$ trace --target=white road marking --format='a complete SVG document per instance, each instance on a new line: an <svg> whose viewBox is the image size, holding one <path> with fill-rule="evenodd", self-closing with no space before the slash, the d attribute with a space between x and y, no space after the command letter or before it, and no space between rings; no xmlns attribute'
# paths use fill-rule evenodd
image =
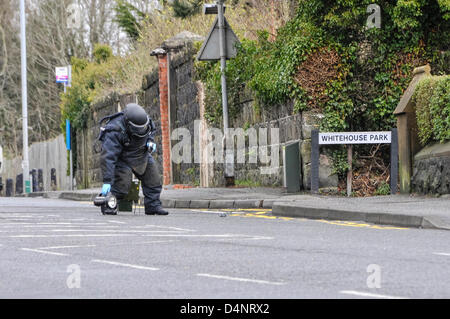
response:
<svg viewBox="0 0 450 319"><path fill-rule="evenodd" d="M362 297L383 298L381 299L408 299L408 298L396 296L385 295L369 293L365 292L351 291L343 290L345 291L340 291L340 293L345 294L354 295Z"/></svg>
<svg viewBox="0 0 450 319"><path fill-rule="evenodd" d="M155 271L160 269L158 268L150 267L138 265L129 264L111 261L105 260L94 259L90 261L92 262L101 263L119 266L128 267L143 270L150 270Z"/></svg>
<svg viewBox="0 0 450 319"><path fill-rule="evenodd" d="M195 237L202 238L208 237L213 238L229 238L238 239L236 238L245 239L252 239L258 236L243 235L225 234L172 234L147 234L149 235L143 234L142 237L188 237L197 238Z"/></svg>
<svg viewBox="0 0 450 319"><path fill-rule="evenodd" d="M432 253L436 255L446 256L450 256L450 253L445 253L437 252Z"/></svg>
<svg viewBox="0 0 450 319"><path fill-rule="evenodd" d="M71 245L67 246L55 246L43 247L37 248L42 250L53 249L61 249L78 248L95 247L99 247L99 245ZM163 243L176 242L176 240L159 240L161 241L156 240L156 241L135 242L133 242L134 245L143 244ZM130 243L118 243L114 244L104 244L100 245L100 247L121 246L126 245L130 245Z"/></svg>
<svg viewBox="0 0 450 319"><path fill-rule="evenodd" d="M116 236L117 237L122 236L120 237L131 236L135 236L137 235L129 234L65 234L63 235L22 235L4 236L0 236L0 237L15 238L47 238L68 237L112 237Z"/></svg>
<svg viewBox="0 0 450 319"><path fill-rule="evenodd" d="M102 225L98 226L84 225L58 225L59 228L80 228L84 227L97 228L117 228L120 226L110 225ZM23 226L23 228L44 228L55 227L55 225L25 225L27 226Z"/></svg>
<svg viewBox="0 0 450 319"><path fill-rule="evenodd" d="M271 240L275 238L273 237L269 237L257 236L253 236L255 237L243 238L242 237L230 238L223 239L220 241L225 241L242 240Z"/></svg>
<svg viewBox="0 0 450 319"><path fill-rule="evenodd" d="M179 231L169 230L165 231L159 230L131 230L111 229L94 229L96 230L88 229L53 229L49 231L56 232L100 232L121 233L172 233L177 232Z"/></svg>
<svg viewBox="0 0 450 319"><path fill-rule="evenodd" d="M117 221L107 221L111 223L122 224L127 224L125 222Z"/></svg>
<svg viewBox="0 0 450 319"><path fill-rule="evenodd" d="M191 211L203 213L208 214L220 214L218 215L225 213L232 213L230 212L220 211L216 211L202 210L198 210L192 209ZM240 213L242 212L237 212Z"/></svg>
<svg viewBox="0 0 450 319"><path fill-rule="evenodd" d="M203 273L200 273L196 275L198 276L212 278L219 279L235 281L246 282L256 283L260 284L279 285L283 285L287 283L281 282L275 282L262 280L250 279L246 278L232 277L220 275L207 274Z"/></svg>
<svg viewBox="0 0 450 319"><path fill-rule="evenodd" d="M73 245L69 246L57 246L43 247L37 248L42 250L53 249L58 249L75 248L92 247L96 247L96 245Z"/></svg>
<svg viewBox="0 0 450 319"><path fill-rule="evenodd" d="M159 228L170 229L180 231L195 231L195 230L183 228L167 226L153 225L146 224L148 225L140 226L133 226L136 228L143 228L152 227Z"/></svg>
<svg viewBox="0 0 450 319"><path fill-rule="evenodd" d="M38 249L25 248L21 248L21 250L34 252L46 254L62 256L68 256L67 254L52 252L50 252Z"/></svg>

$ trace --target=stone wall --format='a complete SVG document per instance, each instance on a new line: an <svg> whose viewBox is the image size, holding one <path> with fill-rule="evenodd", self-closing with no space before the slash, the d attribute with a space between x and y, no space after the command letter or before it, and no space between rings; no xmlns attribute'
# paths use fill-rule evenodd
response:
<svg viewBox="0 0 450 319"><path fill-rule="evenodd" d="M413 174L411 182L412 187L412 191L421 194L450 194L450 142L442 144L438 143L429 145L424 148L414 156Z"/></svg>
<svg viewBox="0 0 450 319"><path fill-rule="evenodd" d="M194 121L200 119L200 112L198 100L198 89L194 77L194 65L195 51L188 45L185 49L171 54L170 67L170 124L172 132L178 128L187 128L191 137L191 144L193 147L195 140ZM194 162L194 152L192 151L190 155L191 159L190 163L172 163L172 176L174 184L198 184L200 173L200 166ZM172 139L173 145L177 140Z"/></svg>
<svg viewBox="0 0 450 319"><path fill-rule="evenodd" d="M255 112L253 101L250 101L241 107L241 112L231 121L231 125L235 128L255 129L258 133L260 128L267 129L269 153L271 154L273 150L278 150L278 155L279 167L272 169L263 169L272 167L258 160L257 164L252 164L247 162L235 165L235 179L238 183L263 186L276 187L285 186L284 175L283 148L288 144L295 143L299 144L300 185L302 189L306 190L310 189L311 144L311 130L319 126L322 115L318 113L306 111L294 114L292 101L284 104L267 107ZM337 187L338 179L336 175L332 175L331 162L330 158L324 153L320 156L320 187ZM214 165L215 174L211 185L223 185L224 181L223 176L223 165ZM278 129L279 139L278 143L271 140L271 129ZM236 161L236 152L240 152L236 148L235 153L235 163ZM246 143L247 152L251 151Z"/></svg>
<svg viewBox="0 0 450 319"><path fill-rule="evenodd" d="M156 70L144 77L143 82L142 91L135 94L122 94L124 95L112 94L91 106L92 112L88 119L86 128L76 132L76 139L77 143L76 148L77 155L76 160L76 170L75 177L79 188L99 187L102 183L102 175L100 165L100 160L101 144L97 141L100 130L99 122L103 117L122 111L128 103L138 103L144 107L149 115L155 123L156 129L156 141L159 146L161 142L161 129L160 124L159 103L158 74ZM161 164L162 151L160 147L154 155L154 156L159 165L160 172L162 173Z"/></svg>
<svg viewBox="0 0 450 319"><path fill-rule="evenodd" d="M158 149L154 155L162 174L162 153L160 99L160 82L159 73L168 75L169 118L171 135L170 147L178 143L180 138L174 131L181 128L188 132L191 138L190 161L177 164L172 159L172 183L206 186L224 186L223 164L201 164L195 161L195 145L201 145L200 150L208 142L205 136L196 131L196 121L206 122L204 117L205 101L203 84L195 80L194 62L196 54L191 42L181 46L177 45L176 50L170 51L169 70L160 67L144 77L142 89L135 94L123 95L114 94L92 106L92 111L86 129L77 132L77 162L76 177L78 185L85 188L99 186L102 182L100 167L100 145L95 141L99 133L98 121L104 116L120 111L128 102L137 102L144 107L154 121L157 129L156 138ZM263 186L283 186L283 146L289 143L299 143L301 172L300 183L304 189L310 189L310 166L311 130L320 123L321 114L306 112L294 114L292 102L255 109L255 101L247 94L239 108L240 112L230 120L230 127L259 130L267 127L269 138L268 142L270 154L272 149L278 149L279 165L268 173L260 173L264 163L240 163L235 165L235 180L247 181L251 184ZM321 156L320 187L337 186L337 176L331 176L330 160L325 155ZM270 128L279 128L279 141L274 145L270 139ZM205 159L203 151L201 158ZM222 127L216 127L221 131Z"/></svg>

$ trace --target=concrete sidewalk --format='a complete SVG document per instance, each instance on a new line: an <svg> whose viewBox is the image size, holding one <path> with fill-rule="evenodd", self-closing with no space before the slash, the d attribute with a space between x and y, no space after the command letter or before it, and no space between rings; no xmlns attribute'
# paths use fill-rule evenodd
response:
<svg viewBox="0 0 450 319"><path fill-rule="evenodd" d="M283 188L197 188L177 189L169 186L164 188L161 197L164 208L220 209L229 208L271 208L273 215L277 216L335 220L358 221L363 221L371 223L399 226L450 230L450 197L446 195L439 198L432 197L399 195L391 196L380 196L360 198L349 198L345 197L302 194L287 194ZM41 196L47 198L57 198L82 201L90 201L101 192L100 188L82 190L33 193L26 195L32 197Z"/></svg>

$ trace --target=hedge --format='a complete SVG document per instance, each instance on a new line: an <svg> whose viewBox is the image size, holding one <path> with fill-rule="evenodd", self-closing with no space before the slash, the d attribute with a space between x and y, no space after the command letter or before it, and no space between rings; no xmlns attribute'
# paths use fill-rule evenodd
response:
<svg viewBox="0 0 450 319"><path fill-rule="evenodd" d="M429 142L436 141L442 142L450 140L450 75L443 76L434 76L426 78L420 81L417 86L413 97L416 107L416 112L418 131L420 142L424 145Z"/></svg>

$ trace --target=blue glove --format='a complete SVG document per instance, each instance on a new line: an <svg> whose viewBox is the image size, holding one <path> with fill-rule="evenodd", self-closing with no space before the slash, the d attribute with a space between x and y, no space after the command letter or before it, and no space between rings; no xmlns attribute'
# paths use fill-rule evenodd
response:
<svg viewBox="0 0 450 319"><path fill-rule="evenodd" d="M111 185L109 184L103 184L102 189L102 193L103 195L107 195L110 191L111 189Z"/></svg>
<svg viewBox="0 0 450 319"><path fill-rule="evenodd" d="M147 145L147 147L150 153L152 153L156 152L157 146L156 148L156 143L150 142L148 142Z"/></svg>

